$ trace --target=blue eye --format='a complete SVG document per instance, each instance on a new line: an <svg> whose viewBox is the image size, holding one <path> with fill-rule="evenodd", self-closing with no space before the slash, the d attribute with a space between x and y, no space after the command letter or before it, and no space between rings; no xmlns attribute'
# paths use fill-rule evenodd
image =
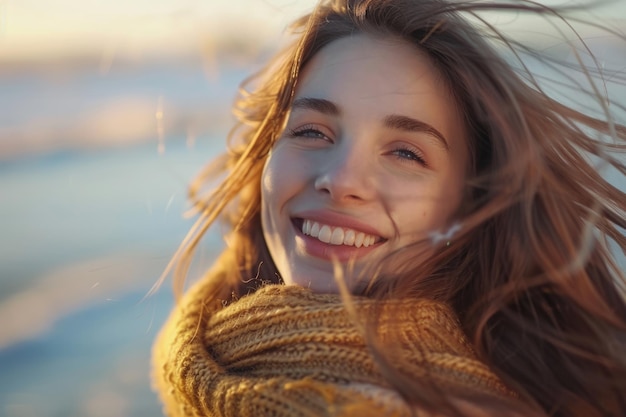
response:
<svg viewBox="0 0 626 417"><path fill-rule="evenodd" d="M295 129L290 130L290 136L295 137L299 137L317 139L322 139L326 140L329 138L319 130L313 127L309 126L303 126L303 127Z"/></svg>
<svg viewBox="0 0 626 417"><path fill-rule="evenodd" d="M410 148L405 146L402 146L390 152L393 155L398 159L404 162L413 163L418 163L423 166L428 166L422 154L419 150Z"/></svg>

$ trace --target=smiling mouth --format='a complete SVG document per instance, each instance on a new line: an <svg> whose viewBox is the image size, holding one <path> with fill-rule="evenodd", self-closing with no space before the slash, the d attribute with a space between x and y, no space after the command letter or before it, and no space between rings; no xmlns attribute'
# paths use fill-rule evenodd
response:
<svg viewBox="0 0 626 417"><path fill-rule="evenodd" d="M327 244L339 246L339 245L350 246L358 248L371 246L386 240L381 237L369 234L345 227L340 227L328 225L311 220L305 219L294 219L295 226L305 235L309 236Z"/></svg>

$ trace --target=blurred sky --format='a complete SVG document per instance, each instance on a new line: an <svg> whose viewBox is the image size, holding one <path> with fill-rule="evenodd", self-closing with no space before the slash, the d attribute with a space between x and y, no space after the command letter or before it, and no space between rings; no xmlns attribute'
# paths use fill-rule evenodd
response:
<svg viewBox="0 0 626 417"><path fill-rule="evenodd" d="M218 37L222 38L243 37L255 38L262 41L278 34L293 17L311 9L315 2L311 0L0 0L0 58L27 58L79 52L86 52L95 45L99 46L143 50L183 49L190 47L190 41L199 37Z"/></svg>
<svg viewBox="0 0 626 417"><path fill-rule="evenodd" d="M198 39L227 38L240 37L265 42L279 35L292 18L313 7L315 0L0 0L0 59L41 58L52 55L94 52L94 48L115 48L117 53L156 50L183 51L194 46ZM602 19L616 19L619 26L626 23L626 0L614 0L593 12ZM571 0L544 0L544 5L573 4Z"/></svg>

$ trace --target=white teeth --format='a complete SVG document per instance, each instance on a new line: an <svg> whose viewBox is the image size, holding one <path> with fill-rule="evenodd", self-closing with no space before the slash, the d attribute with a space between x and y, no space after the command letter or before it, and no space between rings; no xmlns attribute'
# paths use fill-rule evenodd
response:
<svg viewBox="0 0 626 417"><path fill-rule="evenodd" d="M359 248L362 246L364 239L365 236L364 233L357 233L356 236L354 245L358 248Z"/></svg>
<svg viewBox="0 0 626 417"><path fill-rule="evenodd" d="M331 239L332 232L330 226L326 225L323 225L320 229L318 239L323 242L325 243L329 243Z"/></svg>
<svg viewBox="0 0 626 417"><path fill-rule="evenodd" d="M320 229L320 227L319 223L315 222L314 221L310 229L310 235L313 237L318 237Z"/></svg>
<svg viewBox="0 0 626 417"><path fill-rule="evenodd" d="M356 234L357 233L353 230L349 229L345 232L345 235L343 243L345 245L351 246L354 245Z"/></svg>
<svg viewBox="0 0 626 417"><path fill-rule="evenodd" d="M338 227L333 230L331 236L330 243L334 245L339 245L343 244L344 240L344 233L343 229Z"/></svg>
<svg viewBox="0 0 626 417"><path fill-rule="evenodd" d="M374 244L377 241L375 236L356 231L351 229L338 227L333 227L309 220L303 220L302 233L318 239L319 240L325 243L329 243L333 245L341 245L361 247L367 247Z"/></svg>

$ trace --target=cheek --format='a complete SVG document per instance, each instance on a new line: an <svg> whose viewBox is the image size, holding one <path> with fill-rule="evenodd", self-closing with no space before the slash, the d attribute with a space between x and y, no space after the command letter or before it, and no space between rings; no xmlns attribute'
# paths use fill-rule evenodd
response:
<svg viewBox="0 0 626 417"><path fill-rule="evenodd" d="M278 181L280 177L276 174L275 164L273 164L271 155L266 162L263 171L261 179L261 202L262 224L264 232L267 232L273 223L271 219L275 216L273 210L277 207L276 198L276 191L281 189L281 185Z"/></svg>
<svg viewBox="0 0 626 417"><path fill-rule="evenodd" d="M401 237L413 240L419 240L429 236L434 232L441 231L449 227L453 216L462 201L461 186L455 181L438 181L434 183L413 184L411 191L402 195L397 195L394 199L396 203L393 208L393 217Z"/></svg>
<svg viewBox="0 0 626 417"><path fill-rule="evenodd" d="M263 223L268 227L276 226L276 222L278 222L280 213L288 202L295 197L300 194L306 182L306 171L303 167L302 161L283 149L278 148L269 155L264 168L261 180L262 212Z"/></svg>
<svg viewBox="0 0 626 417"><path fill-rule="evenodd" d="M274 204L283 203L288 199L301 192L310 181L311 177L313 176L314 162L307 154L279 143L269 156L264 168L261 185L264 198L271 199Z"/></svg>
<svg viewBox="0 0 626 417"><path fill-rule="evenodd" d="M270 154L263 171L261 184L262 190L262 197L265 203L275 207L280 202L282 195L286 193L291 187L290 183L294 173L293 163L288 158L284 158L281 152Z"/></svg>
<svg viewBox="0 0 626 417"><path fill-rule="evenodd" d="M279 238L280 234L277 232L281 229L277 223L279 217L280 197L279 192L282 188L280 181L281 176L277 174L275 164L270 155L264 167L261 179L261 222L263 234L271 256L276 260L276 247L280 246Z"/></svg>

